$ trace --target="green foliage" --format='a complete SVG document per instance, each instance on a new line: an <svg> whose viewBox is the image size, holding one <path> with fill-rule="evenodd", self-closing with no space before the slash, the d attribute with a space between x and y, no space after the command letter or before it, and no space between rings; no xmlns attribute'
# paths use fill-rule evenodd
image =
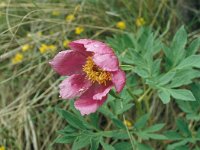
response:
<svg viewBox="0 0 200 150"><path fill-rule="evenodd" d="M169 144L167 147L167 150L171 150L184 149L189 149L189 145L196 145L197 147L197 142L198 144L200 140L198 131L199 133L200 128L198 126L197 130L194 130L192 134L191 129L190 131L188 122L186 121L182 118L178 118L176 121L176 130L172 131L167 131L165 132L165 136L169 138L167 139L174 140L173 144Z"/></svg>
<svg viewBox="0 0 200 150"><path fill-rule="evenodd" d="M177 32L169 46L161 42L158 35L151 32L150 28L143 28L135 35L128 33L123 35L115 36L112 38L108 38L108 43L121 54L120 59L126 64L125 69L134 72L144 80L144 84L148 85L152 89L157 91L159 97L165 105L170 101L171 97L178 100L190 101L194 101L196 100L190 90L186 89L180 89L182 85L187 85L191 83L193 79L200 77L200 71L195 68L200 68L200 55L194 53L199 49L199 39L194 40L188 47L187 45L187 34L183 26L177 31ZM158 55L162 57L154 57ZM119 44L116 43L120 43L120 47Z"/></svg>
<svg viewBox="0 0 200 150"><path fill-rule="evenodd" d="M191 44L187 45L187 34L183 26L181 27L175 35L171 43L167 45L163 43L157 34L152 33L151 28L141 28L136 35L128 33L113 36L112 38L107 38L108 43L116 50L120 60L123 64L122 67L127 73L127 81L126 88L119 94L117 94L113 91L111 91L105 104L99 108L100 114L92 114L86 119L82 117L78 111L74 108L73 101L70 102L70 108L68 111L57 108L58 114L65 119L68 123L66 127L58 132L60 134L55 141L57 143L64 143L71 144L73 150L81 149L85 147L94 150L98 149L100 147L106 150L123 149L153 150L150 143L153 141L171 141L166 148L169 150L180 149L188 149L190 145L195 145L200 140L200 128L196 128L196 124L192 130L188 120L196 121L200 120L199 116L200 105L199 101L200 97L199 92L200 88L199 84L191 84L194 79L200 77L200 73L198 69L200 66L200 55L195 54L199 46L198 40L194 40ZM149 108L149 100L153 93L156 100L160 99L165 104L169 103L172 98L174 99L180 109L186 113L187 120L180 118L176 119L176 129L163 131L166 125L165 123L154 123ZM132 109L130 108L136 108L136 118L133 125L129 126L124 123L126 118L124 114ZM106 118L105 122L99 122L99 115ZM109 130L104 130L103 123L108 127L112 128ZM141 110L145 108L149 113ZM142 84L145 88L138 86ZM136 91L135 87L140 87ZM107 125L109 119L110 123Z"/></svg>
<svg viewBox="0 0 200 150"><path fill-rule="evenodd" d="M200 108L200 84L198 83L195 83L191 84L191 90L195 97L197 101L190 102L177 100L176 101L179 107L182 111L186 113L186 117L189 121L190 120L200 121L200 114L199 116Z"/></svg>

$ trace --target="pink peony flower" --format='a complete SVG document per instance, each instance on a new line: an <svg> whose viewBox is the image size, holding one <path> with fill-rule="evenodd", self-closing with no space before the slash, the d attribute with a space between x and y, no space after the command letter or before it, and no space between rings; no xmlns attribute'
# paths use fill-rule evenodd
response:
<svg viewBox="0 0 200 150"><path fill-rule="evenodd" d="M68 44L71 50L67 50L59 52L53 59L50 63L53 69L58 73L65 76L70 76L66 79L59 85L60 91L60 96L64 99L69 99L73 98L78 97L75 103L75 108L79 110L82 115L89 114L94 112L104 103L107 98L107 94L111 89L114 86L117 92L121 92L125 84L125 74L119 67L119 63L117 58L112 49L104 43L98 41L86 39L79 39Z"/></svg>

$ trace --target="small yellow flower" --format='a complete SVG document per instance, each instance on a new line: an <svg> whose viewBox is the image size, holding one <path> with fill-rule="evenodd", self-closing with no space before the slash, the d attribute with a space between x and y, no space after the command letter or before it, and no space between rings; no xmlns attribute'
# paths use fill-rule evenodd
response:
<svg viewBox="0 0 200 150"><path fill-rule="evenodd" d="M46 53L49 48L48 45L44 44L42 44L39 49L41 54L45 53L45 51Z"/></svg>
<svg viewBox="0 0 200 150"><path fill-rule="evenodd" d="M63 41L63 47L68 48L69 46L69 44L71 41L67 39Z"/></svg>
<svg viewBox="0 0 200 150"><path fill-rule="evenodd" d="M31 45L27 44L24 45L23 44L21 48L22 50L24 52L31 48Z"/></svg>
<svg viewBox="0 0 200 150"><path fill-rule="evenodd" d="M5 150L5 147L4 146L0 146L0 150Z"/></svg>
<svg viewBox="0 0 200 150"><path fill-rule="evenodd" d="M24 58L23 54L19 53L17 53L12 59L12 63L15 64L22 62L23 58Z"/></svg>
<svg viewBox="0 0 200 150"><path fill-rule="evenodd" d="M128 128L132 127L132 123L128 120L124 120L124 123Z"/></svg>
<svg viewBox="0 0 200 150"><path fill-rule="evenodd" d="M75 34L80 35L83 31L84 33L84 28L82 27L76 27L75 30Z"/></svg>
<svg viewBox="0 0 200 150"><path fill-rule="evenodd" d="M71 21L75 20L75 16L72 14L70 14L66 16L65 20L68 22L73 22Z"/></svg>
<svg viewBox="0 0 200 150"><path fill-rule="evenodd" d="M144 18L140 17L138 17L135 22L136 26L139 27L143 26L145 23L145 22Z"/></svg>
<svg viewBox="0 0 200 150"><path fill-rule="evenodd" d="M52 15L55 16L59 16L60 15L60 11L56 10L54 10L53 12L52 10Z"/></svg>
<svg viewBox="0 0 200 150"><path fill-rule="evenodd" d="M53 52L58 48L54 45L49 45L48 48L50 50Z"/></svg>
<svg viewBox="0 0 200 150"><path fill-rule="evenodd" d="M116 27L122 30L126 29L126 23L123 21L119 21L118 23L117 21Z"/></svg>

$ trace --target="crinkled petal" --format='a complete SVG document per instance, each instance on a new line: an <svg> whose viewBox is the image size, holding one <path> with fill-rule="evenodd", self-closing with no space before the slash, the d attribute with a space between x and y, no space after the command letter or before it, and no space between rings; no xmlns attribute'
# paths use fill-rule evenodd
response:
<svg viewBox="0 0 200 150"><path fill-rule="evenodd" d="M82 39L74 41L73 41L69 43L69 47L74 50L81 51L85 51L86 50L85 45L86 45L90 43L94 41L93 40L87 39Z"/></svg>
<svg viewBox="0 0 200 150"><path fill-rule="evenodd" d="M79 96L84 92L92 85L90 81L85 78L85 75L79 74L75 74L73 75L62 81L63 82L59 85L60 91L60 96L64 99L68 99L73 98L77 96Z"/></svg>
<svg viewBox="0 0 200 150"><path fill-rule="evenodd" d="M77 100L76 100L74 104L76 109L80 111L81 115L88 115L88 114L96 112L99 107L104 103L107 98L107 96L103 97L101 101L97 101L92 99L93 98L81 98Z"/></svg>
<svg viewBox="0 0 200 150"><path fill-rule="evenodd" d="M95 64L101 68L106 71L117 71L119 68L119 63L117 57L113 54L96 54L93 56L93 60Z"/></svg>
<svg viewBox="0 0 200 150"><path fill-rule="evenodd" d="M52 67L55 71L61 75L67 75L67 76L78 73L82 72L82 66L85 64L86 60L87 57L77 51L69 50L65 50L67 51L62 51L57 54L53 59L51 62L49 62Z"/></svg>
<svg viewBox="0 0 200 150"><path fill-rule="evenodd" d="M120 68L118 71L112 73L112 81L116 89L116 90L118 93L122 91L122 90L125 85L126 80L126 76L124 72L124 70L123 72Z"/></svg>
<svg viewBox="0 0 200 150"><path fill-rule="evenodd" d="M112 82L107 83L106 85L102 84L98 84L96 83L91 86L86 92L81 95L81 98L87 99L91 98L95 100L102 100L102 98L106 96L109 92L111 89L113 85Z"/></svg>
<svg viewBox="0 0 200 150"><path fill-rule="evenodd" d="M84 46L86 49L86 51L90 51L95 53L96 54L114 54L113 50L108 45L104 43L99 41L96 41L92 40L94 41L84 44Z"/></svg>
<svg viewBox="0 0 200 150"><path fill-rule="evenodd" d="M82 51L86 51L85 50L89 52L92 52L96 54L114 54L113 50L106 44L102 42L88 39L81 39L79 40L74 41L70 43L69 44L70 48L74 50Z"/></svg>

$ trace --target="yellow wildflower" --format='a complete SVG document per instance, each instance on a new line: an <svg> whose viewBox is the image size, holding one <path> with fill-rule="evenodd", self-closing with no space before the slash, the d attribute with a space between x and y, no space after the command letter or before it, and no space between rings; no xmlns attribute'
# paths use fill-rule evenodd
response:
<svg viewBox="0 0 200 150"><path fill-rule="evenodd" d="M49 44L48 49L52 51L52 52L56 50L58 48L54 45L50 45Z"/></svg>
<svg viewBox="0 0 200 150"><path fill-rule="evenodd" d="M0 146L0 150L5 150L5 147L4 146Z"/></svg>
<svg viewBox="0 0 200 150"><path fill-rule="evenodd" d="M21 50L22 48L23 53L24 52L31 48L32 47L28 44L24 44L26 45L22 45Z"/></svg>
<svg viewBox="0 0 200 150"><path fill-rule="evenodd" d="M54 10L53 12L52 10L52 15L55 16L59 16L60 15L60 11L56 10Z"/></svg>
<svg viewBox="0 0 200 150"><path fill-rule="evenodd" d="M116 27L122 30L126 29L126 23L123 21L119 21L118 23L117 21Z"/></svg>
<svg viewBox="0 0 200 150"><path fill-rule="evenodd" d="M76 27L75 30L75 34L79 35L80 34L83 32L84 32L84 28L82 27Z"/></svg>
<svg viewBox="0 0 200 150"><path fill-rule="evenodd" d="M63 47L68 48L70 46L68 45L71 41L67 39L63 41Z"/></svg>
<svg viewBox="0 0 200 150"><path fill-rule="evenodd" d="M45 53L45 51L46 53L49 48L48 45L44 44L42 44L39 49L41 54Z"/></svg>
<svg viewBox="0 0 200 150"><path fill-rule="evenodd" d="M132 127L132 123L128 120L124 120L124 123L128 128Z"/></svg>
<svg viewBox="0 0 200 150"><path fill-rule="evenodd" d="M143 26L145 23L145 22L144 18L140 17L138 17L135 22L136 26L139 27Z"/></svg>
<svg viewBox="0 0 200 150"><path fill-rule="evenodd" d="M23 58L24 58L23 54L19 53L17 53L12 59L12 63L15 64L22 62Z"/></svg>
<svg viewBox="0 0 200 150"><path fill-rule="evenodd" d="M70 14L66 16L65 20L68 22L72 22L75 18L76 17L72 14Z"/></svg>

